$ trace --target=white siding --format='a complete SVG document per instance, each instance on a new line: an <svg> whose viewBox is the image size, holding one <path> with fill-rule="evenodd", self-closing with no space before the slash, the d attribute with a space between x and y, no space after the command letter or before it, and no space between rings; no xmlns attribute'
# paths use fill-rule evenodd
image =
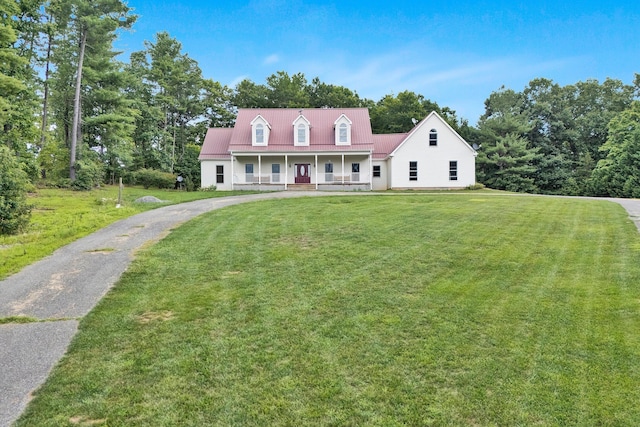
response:
<svg viewBox="0 0 640 427"><path fill-rule="evenodd" d="M374 160L373 163L374 166L380 166L380 177L372 177L372 189L380 191L381 190L387 190L389 187L388 183L388 179L390 171L387 165L387 161L383 160Z"/></svg>
<svg viewBox="0 0 640 427"><path fill-rule="evenodd" d="M218 190L226 191L231 190L231 164L229 160L201 160L201 187L205 188L210 187L215 185ZM223 166L224 178L224 183L216 183L216 178L217 166Z"/></svg>
<svg viewBox="0 0 640 427"><path fill-rule="evenodd" d="M392 155L391 161L391 188L462 188L475 184L475 152L441 119L435 115L431 115L414 130ZM449 161L457 161L457 180L453 181L449 179ZM417 162L417 180L412 182L409 178L409 166L412 161ZM437 146L429 146L429 134L432 129L437 130L438 135Z"/></svg>

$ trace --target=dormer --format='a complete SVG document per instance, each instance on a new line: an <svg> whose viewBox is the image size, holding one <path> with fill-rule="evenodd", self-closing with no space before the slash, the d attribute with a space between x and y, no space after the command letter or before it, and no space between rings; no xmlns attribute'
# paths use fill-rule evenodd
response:
<svg viewBox="0 0 640 427"><path fill-rule="evenodd" d="M293 130L294 146L309 146L310 135L310 131L311 125L308 119L305 118L304 115L300 114L293 123Z"/></svg>
<svg viewBox="0 0 640 427"><path fill-rule="evenodd" d="M250 123L252 130L252 146L267 146L271 127L270 125L261 115L257 115Z"/></svg>
<svg viewBox="0 0 640 427"><path fill-rule="evenodd" d="M350 119L343 113L334 123L335 137L335 145L351 145L351 129L352 123Z"/></svg>

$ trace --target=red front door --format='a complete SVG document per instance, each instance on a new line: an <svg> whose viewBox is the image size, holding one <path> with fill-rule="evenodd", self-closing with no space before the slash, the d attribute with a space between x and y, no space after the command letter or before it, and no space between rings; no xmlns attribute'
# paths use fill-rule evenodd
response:
<svg viewBox="0 0 640 427"><path fill-rule="evenodd" d="M310 164L295 164L295 184L310 184Z"/></svg>

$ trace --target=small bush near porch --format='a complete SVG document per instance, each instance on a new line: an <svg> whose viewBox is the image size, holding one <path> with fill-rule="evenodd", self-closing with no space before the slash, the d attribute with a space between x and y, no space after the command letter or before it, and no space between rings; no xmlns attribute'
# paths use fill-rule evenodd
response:
<svg viewBox="0 0 640 427"><path fill-rule="evenodd" d="M621 207L609 202L532 197L475 195L413 195L322 197L246 204L207 214L181 227L141 255L112 292L83 321L68 353L17 425L65 425L79 419L105 425L574 425L640 425L640 235Z"/></svg>

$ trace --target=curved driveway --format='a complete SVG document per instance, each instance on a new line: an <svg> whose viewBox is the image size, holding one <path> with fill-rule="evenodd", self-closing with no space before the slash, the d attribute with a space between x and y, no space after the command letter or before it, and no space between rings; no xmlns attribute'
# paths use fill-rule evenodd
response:
<svg viewBox="0 0 640 427"><path fill-rule="evenodd" d="M15 316L26 316L38 319L43 322L0 325L0 426L7 426L19 416L29 402L32 392L44 382L52 368L63 355L77 330L79 320L91 310L128 267L138 249L165 236L171 229L203 213L228 206L253 201L286 198L343 195L372 195L376 193L352 193L295 192L291 191L235 196L202 200L151 210L114 223L107 227L57 250L52 255L25 268L18 273L0 282L0 318ZM640 232L640 200L618 199L606 199L619 203L626 209Z"/></svg>

